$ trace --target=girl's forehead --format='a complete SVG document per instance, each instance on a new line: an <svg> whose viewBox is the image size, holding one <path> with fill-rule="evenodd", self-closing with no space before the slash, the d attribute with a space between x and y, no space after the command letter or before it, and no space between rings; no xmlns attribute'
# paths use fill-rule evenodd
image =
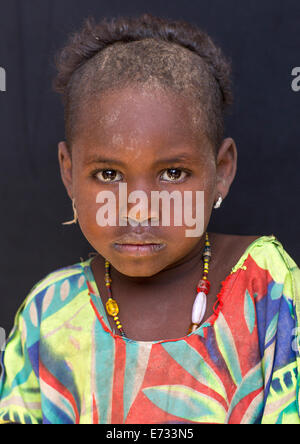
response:
<svg viewBox="0 0 300 444"><path fill-rule="evenodd" d="M92 144L97 144L100 140L113 146L125 144L143 143L150 144L156 142L167 143L177 143L181 141L187 143L195 142L195 137L199 138L202 128L194 128L193 108L187 99L177 94L166 92L161 89L125 88L121 90L106 92L99 97L94 97L82 104L79 110L73 139L75 143L80 139Z"/></svg>

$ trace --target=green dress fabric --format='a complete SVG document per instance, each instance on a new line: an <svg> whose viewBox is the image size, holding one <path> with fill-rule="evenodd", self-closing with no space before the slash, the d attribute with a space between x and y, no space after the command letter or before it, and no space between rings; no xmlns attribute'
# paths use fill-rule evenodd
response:
<svg viewBox="0 0 300 444"><path fill-rule="evenodd" d="M259 237L249 246L223 282L218 298L219 303L215 312L194 332L179 339L155 341L136 341L116 335L111 329L93 275L90 258L52 272L35 284L18 310L14 324L1 357L0 402L0 423L13 422L24 424L172 424L180 423L249 424L300 423L299 399L300 365L299 353L300 347L299 323L300 317L300 269L274 235Z"/></svg>

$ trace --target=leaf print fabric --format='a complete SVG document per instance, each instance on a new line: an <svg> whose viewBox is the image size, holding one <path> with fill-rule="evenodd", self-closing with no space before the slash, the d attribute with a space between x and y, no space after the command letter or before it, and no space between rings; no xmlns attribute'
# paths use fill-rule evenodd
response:
<svg viewBox="0 0 300 444"><path fill-rule="evenodd" d="M52 272L33 287L16 314L14 325L1 358L2 372L0 382L0 423L13 422L24 424L130 424L213 423L217 424L300 423L299 404L299 368L300 270L274 235L259 237L248 247L224 282L219 297L219 308L196 331L182 338L149 342L135 341L116 335L110 328L91 268L91 258Z"/></svg>

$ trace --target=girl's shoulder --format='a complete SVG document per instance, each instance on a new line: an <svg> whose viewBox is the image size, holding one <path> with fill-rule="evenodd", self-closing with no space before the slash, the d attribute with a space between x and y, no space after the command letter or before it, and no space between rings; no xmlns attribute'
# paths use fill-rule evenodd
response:
<svg viewBox="0 0 300 444"><path fill-rule="evenodd" d="M268 270L268 271L275 281L282 281L288 272L299 270L299 269L296 263L286 250L278 238L273 234L269 235L266 235L254 237L250 236L245 236L245 238L241 243L242 247L241 248L242 253L235 264L232 268L232 272L244 266L245 261L250 257L260 269ZM244 240L246 242L246 247L242 244Z"/></svg>
<svg viewBox="0 0 300 444"><path fill-rule="evenodd" d="M246 235L239 247L243 252L238 257L236 262L231 263L231 270L228 279L233 276L232 282L235 284L235 290L244 295L247 289L251 294L251 288L254 294L261 293L261 296L268 296L270 300L279 302L282 297L294 307L297 318L300 320L300 269L294 260L285 249L283 245L275 235L271 234L256 237L249 242L249 237ZM234 236L232 236L229 242L234 250L234 244L240 240ZM242 287L245 291L241 291Z"/></svg>
<svg viewBox="0 0 300 444"><path fill-rule="evenodd" d="M223 251L222 258L229 265L231 273L242 267L249 256L254 260L258 267L269 270L275 278L279 279L287 271L297 269L299 268L294 260L285 249L283 245L280 241L274 234L266 235L236 235L217 233L210 233L210 237L216 242L218 249Z"/></svg>
<svg viewBox="0 0 300 444"><path fill-rule="evenodd" d="M269 292L272 298L279 298L280 293L295 306L299 321L300 319L300 269L294 260L285 249L283 245L275 235L249 236L221 235L215 234L215 240L217 245L217 238L221 239L220 243L223 245L223 252L222 261L217 263L219 270L224 264L223 279L221 276L222 285L226 290L230 289L230 293L238 294L242 297L246 290L253 289L253 295L259 290L265 294Z"/></svg>
<svg viewBox="0 0 300 444"><path fill-rule="evenodd" d="M74 299L74 298L87 290L85 276L85 270L91 259L82 260L73 264L56 269L50 272L33 285L17 311L15 318L15 320L22 311L23 314L27 312L34 324L39 322L44 314L51 315L54 306L56 310L60 309Z"/></svg>

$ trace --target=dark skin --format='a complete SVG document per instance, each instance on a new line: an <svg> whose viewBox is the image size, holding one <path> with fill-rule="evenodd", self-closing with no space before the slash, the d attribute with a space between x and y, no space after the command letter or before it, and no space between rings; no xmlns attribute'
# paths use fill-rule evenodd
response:
<svg viewBox="0 0 300 444"><path fill-rule="evenodd" d="M111 262L112 291L120 310L120 318L127 337L134 340L149 341L186 337L191 320L191 312L196 293L196 287L203 274L203 263L201 259L205 240L205 233L215 203L220 195L225 199L236 173L237 151L233 138L224 139L216 157L212 146L204 131L192 126L192 108L187 100L160 89L147 93L137 88L128 88L115 92L108 92L100 98L96 97L81 106L73 136L70 156L65 142L60 142L58 155L62 179L70 198L74 198L81 230L89 242L99 254L93 260L91 266L104 306L108 297L104 282L104 257ZM115 226L100 227L96 221L96 214L99 207L96 198L98 191L109 190L115 193L118 207L118 182L125 182L129 192L142 189L150 199L150 191L204 191L204 233L199 237L188 237L184 234L188 226L174 226L171 212L171 226L125 227ZM212 254L209 271L209 280L211 284L204 321L211 316L220 286L249 244L260 236L237 236L209 232ZM165 248L147 255L136 253L121 252L115 249L115 241L124 234L133 232L140 233L147 231L164 242ZM116 330L114 320L108 316L111 328ZM135 205L128 203L128 211Z"/></svg>

